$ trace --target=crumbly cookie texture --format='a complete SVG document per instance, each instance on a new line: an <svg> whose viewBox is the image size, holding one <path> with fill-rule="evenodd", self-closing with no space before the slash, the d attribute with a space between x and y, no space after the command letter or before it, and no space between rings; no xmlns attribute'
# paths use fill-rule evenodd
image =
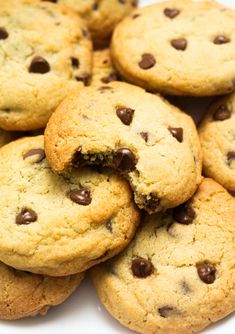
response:
<svg viewBox="0 0 235 334"><path fill-rule="evenodd" d="M203 154L203 167L205 175L209 176L221 184L230 191L235 191L235 93L222 98L212 104L208 112L205 116L199 128L199 133Z"/></svg>
<svg viewBox="0 0 235 334"><path fill-rule="evenodd" d="M61 303L70 296L75 289L79 286L85 274L82 273L74 275L62 277L49 277L18 270L12 268L0 262L0 319L5 320L14 320L26 317L41 315L45 315L50 308Z"/></svg>
<svg viewBox="0 0 235 334"><path fill-rule="evenodd" d="M79 89L88 83L91 72L92 54L92 45L86 33L85 23L70 10L65 7L46 2L31 0L0 1L0 120L0 127L6 130L15 130L26 131L45 127L50 115L69 92Z"/></svg>
<svg viewBox="0 0 235 334"><path fill-rule="evenodd" d="M200 96L219 95L233 91L235 87L235 62L234 58L235 48L235 12L213 1L176 0L157 3L151 6L138 9L118 25L113 35L111 48L114 65L126 80L150 90L176 95L187 95Z"/></svg>
<svg viewBox="0 0 235 334"><path fill-rule="evenodd" d="M53 173L48 165L43 147L44 136L23 138L4 146L0 151L0 191L1 195L0 204L1 221L0 228L0 260L5 263L17 269L54 276L62 276L81 272L95 264L105 260L115 255L125 248L133 236L139 221L139 212L133 202L131 192L125 180L109 171L96 170L89 168L76 170L71 173L60 176Z"/></svg>
<svg viewBox="0 0 235 334"><path fill-rule="evenodd" d="M235 249L234 237L235 233L235 200L224 188L211 179L204 179L197 192L187 204L179 207L166 214L158 214L147 217L143 223L134 240L123 253L113 260L96 267L92 270L94 282L101 301L110 313L124 325L140 333L147 334L191 334L199 331L229 314L235 310L235 269L234 265Z"/></svg>
<svg viewBox="0 0 235 334"><path fill-rule="evenodd" d="M85 164L99 164L111 167L128 179L135 194L135 200L139 207L151 212L155 212L179 205L192 196L201 180L201 154L199 141L195 126L191 118L160 97L146 92L141 88L120 82L114 82L105 86L84 88L79 95L73 95L64 101L52 116L45 131L45 147L49 163L55 172L61 173L72 167L81 166Z"/></svg>
<svg viewBox="0 0 235 334"><path fill-rule="evenodd" d="M91 83L92 86L96 85L97 86L105 85L113 81L118 81L119 79L118 73L115 70L112 64L112 61L110 55L110 50L108 49L104 49L102 50L98 50L93 53L93 65Z"/></svg>
<svg viewBox="0 0 235 334"><path fill-rule="evenodd" d="M137 0L48 0L52 2L63 4L69 7L76 12L82 17L86 20L87 24L92 36L93 41L96 47L102 47L107 45L114 29L117 24L137 6Z"/></svg>

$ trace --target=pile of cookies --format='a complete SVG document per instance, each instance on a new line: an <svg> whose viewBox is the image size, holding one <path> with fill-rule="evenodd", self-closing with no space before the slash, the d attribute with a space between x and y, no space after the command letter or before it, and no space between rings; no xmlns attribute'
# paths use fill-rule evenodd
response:
<svg viewBox="0 0 235 334"><path fill-rule="evenodd" d="M46 313L51 306L61 303L76 289L89 268L100 300L111 314L125 326L142 334L184 334L195 333L233 312L235 308L235 154L235 12L212 1L175 0L157 3L143 8L137 8L137 0L50 0L11 0L0 2L0 196L0 319L16 319ZM169 95L174 103L175 95L200 97L224 95L215 99L198 127L190 116L168 102Z"/></svg>

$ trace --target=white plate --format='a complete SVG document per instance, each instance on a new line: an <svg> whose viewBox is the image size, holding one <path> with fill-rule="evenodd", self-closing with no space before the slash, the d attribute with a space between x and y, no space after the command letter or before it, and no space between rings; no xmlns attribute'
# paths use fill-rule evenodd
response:
<svg viewBox="0 0 235 334"><path fill-rule="evenodd" d="M11 322L0 322L0 334L27 334L31 333L36 334L45 334L49 333L64 334L66 333L71 334L133 334L133 332L126 329L122 326L114 319L109 315L99 302L94 289L88 277L86 279L73 295L63 304L50 310L47 316L31 318L23 320ZM231 334L235 333L235 318L233 314L218 323L211 326L202 333L206 334ZM203 110L207 101L205 103L203 99L200 102L195 104L195 99L193 102L188 99L184 105L187 111L192 112L192 105L194 110ZM220 2L235 8L235 0L221 0ZM142 0L140 5L146 5L159 1L153 0Z"/></svg>

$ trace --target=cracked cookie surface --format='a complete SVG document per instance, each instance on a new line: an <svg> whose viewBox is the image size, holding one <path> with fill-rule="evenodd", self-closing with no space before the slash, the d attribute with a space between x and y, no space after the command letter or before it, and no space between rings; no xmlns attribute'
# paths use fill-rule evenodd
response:
<svg viewBox="0 0 235 334"><path fill-rule="evenodd" d="M91 83L92 86L97 85L95 86L100 86L105 85L113 81L118 81L119 79L118 73L116 71L113 66L110 54L110 50L108 49L104 49L102 50L98 50L93 53L93 65Z"/></svg>
<svg viewBox="0 0 235 334"><path fill-rule="evenodd" d="M92 269L93 279L100 299L110 313L124 325L140 333L149 334L188 334L195 333L224 317L235 310L235 269L234 265L235 247L234 239L235 233L235 200L224 188L211 179L204 179L196 193L188 203L164 214L156 214L145 218L135 238L123 253L109 261Z"/></svg>
<svg viewBox="0 0 235 334"><path fill-rule="evenodd" d="M212 104L208 112L203 119L199 128L199 135L203 153L203 165L204 173L218 182L231 191L235 191L235 93L222 98Z"/></svg>
<svg viewBox="0 0 235 334"><path fill-rule="evenodd" d="M63 277L49 277L18 270L10 267L0 262L0 319L5 320L14 320L26 317L39 315L45 315L50 308L61 303L70 296L75 289L79 286L84 276L84 273Z"/></svg>
<svg viewBox="0 0 235 334"><path fill-rule="evenodd" d="M132 194L126 181L107 170L96 170L89 168L76 170L71 173L58 176L52 172L45 157L43 136L23 138L4 146L0 151L0 190L1 194L0 205L1 218L0 229L0 257L1 261L17 269L54 276L62 276L81 272L95 264L104 261L118 253L126 246L133 236L139 221L139 212L133 202Z"/></svg>
<svg viewBox="0 0 235 334"><path fill-rule="evenodd" d="M55 3L63 4L67 6L76 12L85 19L92 36L93 42L97 47L101 47L107 45L114 29L117 23L123 19L123 17L130 13L137 5L137 0L48 0Z"/></svg>
<svg viewBox="0 0 235 334"><path fill-rule="evenodd" d="M137 10L117 26L113 34L111 51L115 67L127 81L134 83L150 90L162 92L166 94L204 96L225 94L233 91L235 87L235 62L234 58L235 48L235 12L212 1L175 0L163 2Z"/></svg>
<svg viewBox="0 0 235 334"><path fill-rule="evenodd" d="M69 92L80 89L88 80L91 72L92 52L91 40L84 36L85 23L71 11L65 7L46 2L27 0L12 0L8 1L1 1L0 8L0 127L9 130L32 130L44 127L52 113Z"/></svg>
<svg viewBox="0 0 235 334"><path fill-rule="evenodd" d="M63 102L50 119L45 134L45 148L49 163L53 170L60 173L68 169L86 164L99 164L111 167L128 179L135 194L135 200L139 207L151 212L155 212L179 205L192 196L201 180L201 154L198 136L192 119L160 97L146 92L141 88L120 82L114 82L106 86L84 88L79 95L73 95Z"/></svg>

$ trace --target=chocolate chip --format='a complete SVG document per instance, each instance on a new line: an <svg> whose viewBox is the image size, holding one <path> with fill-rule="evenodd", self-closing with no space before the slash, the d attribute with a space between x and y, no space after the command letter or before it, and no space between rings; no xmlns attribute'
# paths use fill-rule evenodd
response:
<svg viewBox="0 0 235 334"><path fill-rule="evenodd" d="M98 4L96 3L95 2L92 6L92 10L96 11L98 8Z"/></svg>
<svg viewBox="0 0 235 334"><path fill-rule="evenodd" d="M136 158L132 151L127 148L120 148L120 149L116 151L114 159L114 166L119 172L126 173L131 171L134 170L136 163Z"/></svg>
<svg viewBox="0 0 235 334"><path fill-rule="evenodd" d="M132 4L133 7L137 7L138 1L137 0L133 0L131 4Z"/></svg>
<svg viewBox="0 0 235 334"><path fill-rule="evenodd" d="M171 44L175 49L183 51L187 48L187 40L183 38L179 38L181 39L173 39L171 42Z"/></svg>
<svg viewBox="0 0 235 334"><path fill-rule="evenodd" d="M130 125L132 121L134 113L135 110L130 108L121 107L116 109L116 113L119 118L122 122L122 123L126 125Z"/></svg>
<svg viewBox="0 0 235 334"><path fill-rule="evenodd" d="M106 86L102 86L98 88L99 91L103 93L105 91L112 91L113 93L113 91L112 87Z"/></svg>
<svg viewBox="0 0 235 334"><path fill-rule="evenodd" d="M72 164L73 167L76 168L83 166L84 166L85 162L85 161L82 154L82 149L80 146L75 153L73 157Z"/></svg>
<svg viewBox="0 0 235 334"><path fill-rule="evenodd" d="M150 196L151 197L147 200L145 205L146 207L147 208L152 211L154 211L158 208L160 204L160 200L157 196L156 194L151 193Z"/></svg>
<svg viewBox="0 0 235 334"><path fill-rule="evenodd" d="M138 64L140 68L146 70L152 68L156 63L156 61L153 55L148 53L146 53L142 55L142 59L141 60Z"/></svg>
<svg viewBox="0 0 235 334"><path fill-rule="evenodd" d="M79 64L79 60L75 57L71 57L71 62L73 67L75 68L79 68L80 62Z"/></svg>
<svg viewBox="0 0 235 334"><path fill-rule="evenodd" d="M44 74L50 71L50 66L48 62L43 58L39 56L35 56L32 60L29 68L29 72L35 73Z"/></svg>
<svg viewBox="0 0 235 334"><path fill-rule="evenodd" d="M37 219L37 215L34 210L28 208L24 208L20 211L21 212L17 214L16 219L16 224L20 225L25 224L27 224L26 225L36 221Z"/></svg>
<svg viewBox="0 0 235 334"><path fill-rule="evenodd" d="M44 160L46 156L45 155L45 151L42 149L32 149L30 150L25 153L24 152L23 158L24 160L29 157L32 156L37 155L38 157L35 161L35 163L38 163Z"/></svg>
<svg viewBox="0 0 235 334"><path fill-rule="evenodd" d="M105 226L110 233L112 233L113 229L112 228L112 220L110 220L106 222Z"/></svg>
<svg viewBox="0 0 235 334"><path fill-rule="evenodd" d="M207 284L213 284L216 278L216 268L211 264L207 263L203 263L201 264L197 264L197 271L200 278L203 282Z"/></svg>
<svg viewBox="0 0 235 334"><path fill-rule="evenodd" d="M133 275L139 278L145 278L151 275L154 271L154 267L151 261L140 257L132 259L132 263L131 268Z"/></svg>
<svg viewBox="0 0 235 334"><path fill-rule="evenodd" d="M148 133L146 132L140 132L140 135L144 140L146 143L148 140Z"/></svg>
<svg viewBox="0 0 235 334"><path fill-rule="evenodd" d="M127 2L124 0L118 0L120 4L125 4Z"/></svg>
<svg viewBox="0 0 235 334"><path fill-rule="evenodd" d="M80 76L76 76L75 79L78 81L82 81L86 87L87 86L88 86L90 82L90 79L91 77L89 73L86 72L84 73Z"/></svg>
<svg viewBox="0 0 235 334"><path fill-rule="evenodd" d="M167 17L172 19L179 15L180 11L178 9L172 8L165 8L164 11L165 16L167 16Z"/></svg>
<svg viewBox="0 0 235 334"><path fill-rule="evenodd" d="M4 27L0 27L0 40L4 40L8 38L9 35L7 31Z"/></svg>
<svg viewBox="0 0 235 334"><path fill-rule="evenodd" d="M169 127L168 129L172 135L173 137L177 139L177 141L181 143L183 140L183 129L181 128L177 128Z"/></svg>
<svg viewBox="0 0 235 334"><path fill-rule="evenodd" d="M106 77L104 77L100 80L104 83L109 83L113 81L117 81L118 79L118 78L117 74L113 72L114 73L112 73Z"/></svg>
<svg viewBox="0 0 235 334"><path fill-rule="evenodd" d="M189 203L185 203L173 209L173 217L177 222L181 224L188 225L192 223L196 216L196 214L194 210L190 204Z"/></svg>
<svg viewBox="0 0 235 334"><path fill-rule="evenodd" d="M227 153L227 159L229 164L233 161L231 160L235 160L235 151L231 151Z"/></svg>
<svg viewBox="0 0 235 334"><path fill-rule="evenodd" d="M59 1L57 0L41 0L43 1L52 2L53 3L57 3Z"/></svg>
<svg viewBox="0 0 235 334"><path fill-rule="evenodd" d="M159 307L158 311L161 317L166 318L175 314L178 313L174 307L168 306L164 306L160 308Z"/></svg>
<svg viewBox="0 0 235 334"><path fill-rule="evenodd" d="M230 42L230 39L223 35L220 35L216 36L214 40L214 44L220 45L221 44L225 44Z"/></svg>
<svg viewBox="0 0 235 334"><path fill-rule="evenodd" d="M228 109L226 105L220 105L215 111L213 115L213 119L216 120L222 121L230 118L231 117L231 113Z"/></svg>
<svg viewBox="0 0 235 334"><path fill-rule="evenodd" d="M90 204L92 200L91 198L91 194L89 189L85 188L80 188L82 189L74 189L69 192L69 198L74 202L78 204L86 206Z"/></svg>
<svg viewBox="0 0 235 334"><path fill-rule="evenodd" d="M136 19L137 18L141 15L139 14L133 14L132 17L132 19Z"/></svg>

